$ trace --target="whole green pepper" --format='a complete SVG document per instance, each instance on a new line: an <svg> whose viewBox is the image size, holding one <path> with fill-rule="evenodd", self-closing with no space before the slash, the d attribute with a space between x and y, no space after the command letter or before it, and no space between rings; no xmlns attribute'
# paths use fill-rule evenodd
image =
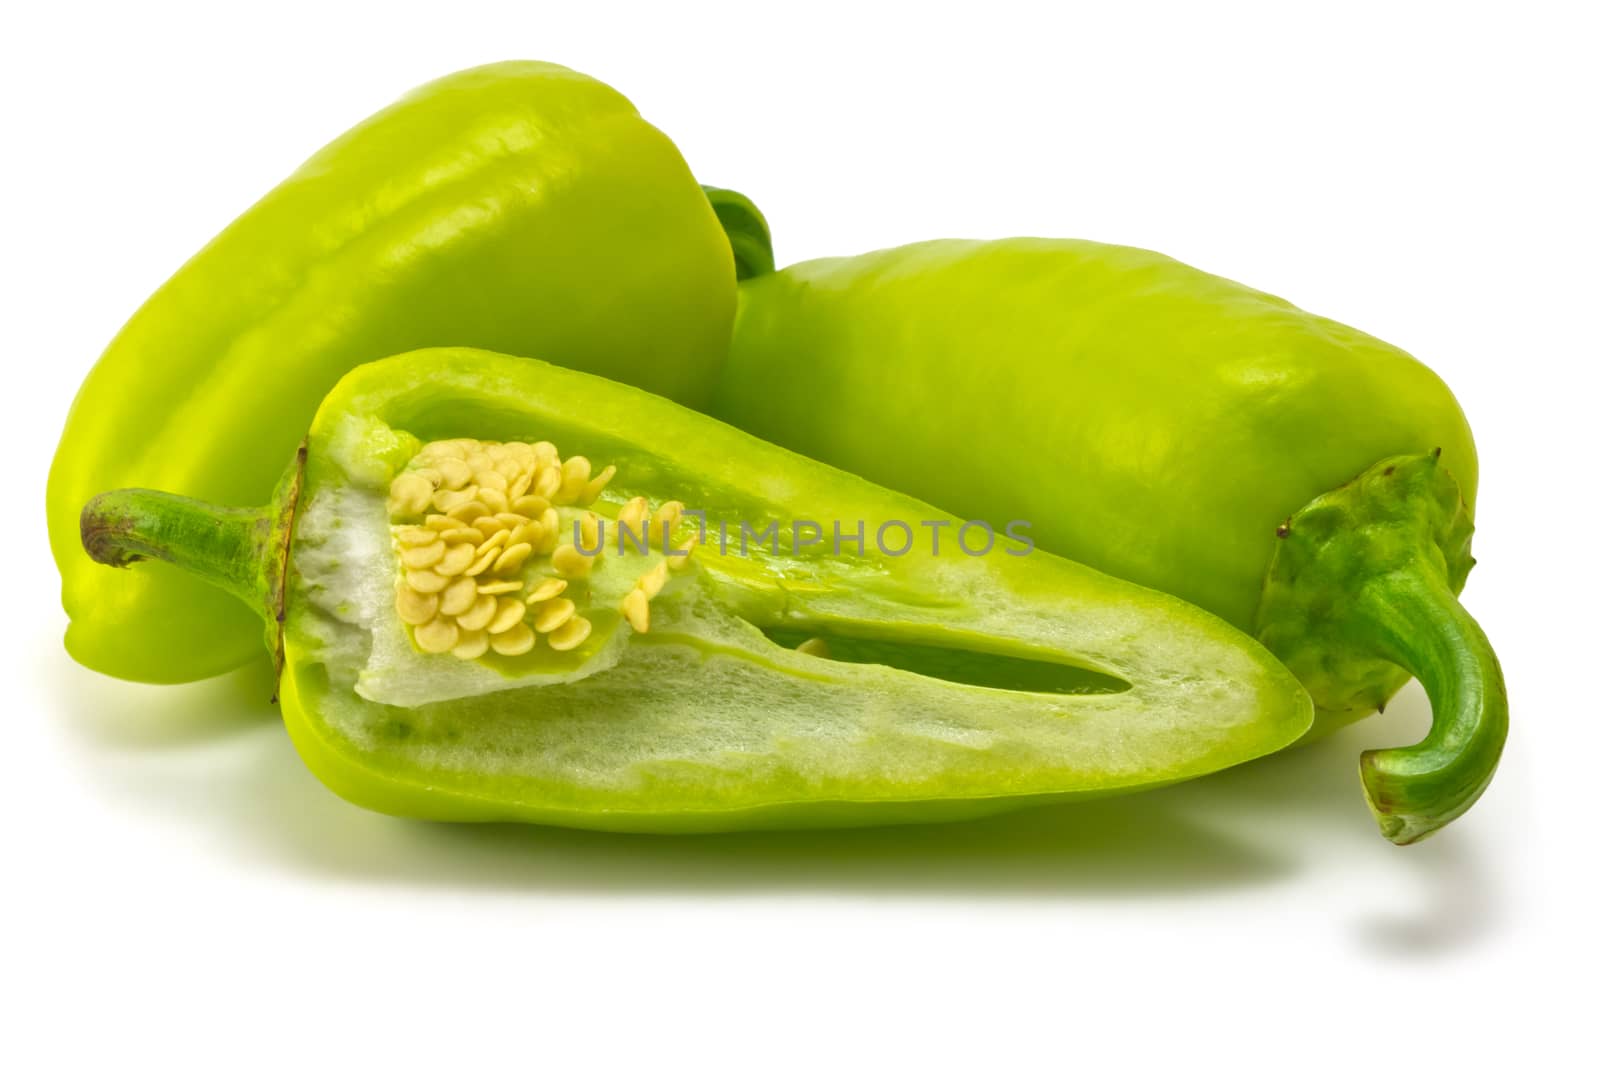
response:
<svg viewBox="0 0 1600 1067"><path fill-rule="evenodd" d="M90 496L113 486L138 484L239 505L258 503L271 489L284 456L302 436L321 398L346 370L364 361L431 344L471 344L554 359L692 403L706 400L726 344L735 302L733 258L715 217L674 145L611 88L562 66L512 61L457 73L422 87L326 146L189 261L129 321L90 373L72 407L51 471L47 501L52 548L61 573L71 655L94 669L139 681L176 682L220 673L252 655L256 642L251 614L233 599L177 572L149 572L121 582L84 559L78 545L78 513Z"/></svg>
<svg viewBox="0 0 1600 1067"><path fill-rule="evenodd" d="M1419 745L1363 754L1365 792L1386 837L1403 844L1426 835L1464 811L1488 785L1508 731L1504 682L1488 639L1456 600L1467 573L1477 465L1468 423L1442 380L1401 350L1276 298L1145 250L1072 240L1015 239L988 242L936 241L859 256L802 263L743 283L732 350L713 412L759 435L970 517L1030 520L1039 545L1119 577L1178 595L1255 634L1298 675L1317 703L1319 735L1381 708L1409 674L1420 678L1433 703L1434 727Z"/></svg>
<svg viewBox="0 0 1600 1067"><path fill-rule="evenodd" d="M83 544L94 561L122 566L147 556L172 562L254 606L281 661L281 711L307 765L346 799L391 814L449 820L522 820L617 830L677 831L918 821L972 816L1047 799L1099 795L1189 778L1281 748L1311 725L1310 701L1291 675L1254 641L1198 608L1001 538L972 556L956 547L960 526L946 515L636 389L532 360L454 348L411 353L356 368L329 394L272 505L258 509L219 508L159 492L124 490L100 495L83 511Z"/></svg>

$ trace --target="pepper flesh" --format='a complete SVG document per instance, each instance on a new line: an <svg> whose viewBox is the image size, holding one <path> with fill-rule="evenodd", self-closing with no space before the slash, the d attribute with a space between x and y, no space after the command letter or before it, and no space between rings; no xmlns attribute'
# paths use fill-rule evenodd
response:
<svg viewBox="0 0 1600 1067"><path fill-rule="evenodd" d="M95 670L137 680L175 683L221 673L255 653L255 624L243 606L185 574L157 569L117 581L84 559L78 547L78 513L90 496L132 483L240 506L262 501L326 392L350 366L414 347L461 342L556 360L695 404L705 400L726 346L735 299L733 258L710 207L674 146L614 90L579 73L546 63L511 62L467 70L425 85L326 146L189 261L132 317L92 370L73 405L52 466L48 492L50 538L62 579L69 653Z"/></svg>
<svg viewBox="0 0 1600 1067"><path fill-rule="evenodd" d="M95 560L120 565L148 556L182 564L257 605L271 642L285 650L280 697L290 734L310 768L347 799L391 814L449 820L521 820L606 829L668 832L920 821L973 816L1051 799L1109 794L1194 777L1290 744L1311 722L1309 699L1287 671L1248 637L1191 605L1007 542L986 554L882 551L872 532L888 522L953 522L947 515L766 443L651 394L536 361L454 349L417 352L361 367L346 376L317 413L300 470L285 478L277 504L243 515L140 489L107 493L84 509L84 545ZM571 590L594 631L575 648L463 660L413 646L394 603L404 566L389 501L397 480L439 460L429 441L549 442L616 470L592 508L621 516L643 496L656 511L682 500L713 535L724 522L782 529L776 541L703 543L651 599L648 627L631 626L617 594L637 588L660 562L627 546L596 561L587 592ZM796 519L869 530L860 549L800 543ZM280 627L273 590L285 586ZM585 536L582 521L562 539Z"/></svg>
<svg viewBox="0 0 1600 1067"><path fill-rule="evenodd" d="M1178 595L1261 637L1304 681L1319 708L1315 737L1379 709L1411 672L1421 677L1434 703L1434 729L1419 746L1365 754L1362 779L1384 833L1399 844L1423 837L1465 810L1492 776L1506 733L1505 687L1489 642L1455 600L1465 580L1477 466L1470 430L1453 396L1436 374L1397 348L1266 294L1144 250L1074 240L931 241L859 256L801 263L743 283L735 339L712 412L753 433L965 515L992 520L1027 519L1040 546L1128 580ZM1302 517L1314 503L1350 517L1305 553ZM1399 614L1425 619L1399 644Z"/></svg>

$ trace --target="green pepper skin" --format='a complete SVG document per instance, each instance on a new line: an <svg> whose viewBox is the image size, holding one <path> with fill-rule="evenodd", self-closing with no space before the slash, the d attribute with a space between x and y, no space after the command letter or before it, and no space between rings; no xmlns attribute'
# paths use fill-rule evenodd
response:
<svg viewBox="0 0 1600 1067"><path fill-rule="evenodd" d="M509 62L463 71L421 87L326 146L186 263L129 321L91 371L71 410L52 467L48 490L49 536L62 578L69 653L95 670L141 681L178 682L225 672L254 653L258 636L252 616L234 600L177 571L151 570L120 581L84 559L79 547L78 511L97 492L131 483L233 504L259 504L329 388L356 364L427 344L470 344L552 359L694 404L705 402L726 347L735 302L733 258L711 208L673 144L613 89L574 71L541 62Z"/></svg>
<svg viewBox="0 0 1600 1067"><path fill-rule="evenodd" d="M1391 345L1263 293L1149 251L1074 240L1014 239L987 242L946 240L797 265L743 282L733 345L713 412L746 430L945 508L993 522L1029 520L1038 545L1119 577L1175 594L1257 634L1295 669L1319 706L1318 735L1379 708L1410 673L1421 677L1435 703L1436 731L1409 756L1433 769L1401 771L1396 753L1367 754L1368 797L1391 839L1413 841L1457 815L1488 784L1506 732L1504 687L1491 649L1454 599L1464 581L1478 466L1469 427L1448 387L1424 365ZM1416 477L1367 479L1334 504L1348 520L1318 566L1280 554L1305 539L1297 513L1365 473L1398 464ZM1405 584L1416 608L1425 600L1434 628L1397 644L1394 613L1375 591L1385 581L1392 596ZM1332 627L1315 621L1353 603L1366 613ZM1303 581L1295 595L1262 595L1269 592ZM1387 531L1381 552L1371 531Z"/></svg>
<svg viewBox="0 0 1600 1067"><path fill-rule="evenodd" d="M283 649L280 701L289 732L309 768L341 796L384 813L428 819L526 821L608 830L678 832L910 822L972 817L1050 800L1106 795L1194 777L1284 747L1312 723L1310 700L1289 672L1253 640L1196 607L1040 552L933 553L925 539L908 554L885 554L869 533L860 554L815 548L720 554L709 540L657 599L649 633L609 632L619 657L593 672L473 696L380 703L358 695L374 668L400 690L449 657L371 661L350 685L346 651L370 658L379 646L356 589L369 579L392 600L395 562L350 548L373 511L387 552L386 487L423 441L469 437L562 443L618 470L600 503L670 495L704 507L710 530L724 520L866 523L951 521L949 516L641 391L537 361L453 348L412 353L356 368L327 397L310 431L302 470L292 468L272 506L239 513L140 489L106 493L86 507L81 525L90 558L118 566L151 557L184 567L255 605L271 644ZM1031 663L1076 664L1121 681L1122 688L1010 690L866 662L815 657L762 635L792 628L833 640L888 640L944 656L957 649ZM588 607L599 633L605 610Z"/></svg>

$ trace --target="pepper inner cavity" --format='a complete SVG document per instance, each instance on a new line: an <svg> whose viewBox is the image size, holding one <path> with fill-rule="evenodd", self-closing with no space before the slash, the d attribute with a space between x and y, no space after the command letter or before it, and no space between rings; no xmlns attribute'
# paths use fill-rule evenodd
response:
<svg viewBox="0 0 1600 1067"><path fill-rule="evenodd" d="M933 645L787 627L765 627L762 632L774 644L810 655L847 663L876 664L959 684L1012 691L1070 695L1110 694L1128 691L1132 686L1127 680L1087 667L1051 660L1026 658L944 645Z"/></svg>
<svg viewBox="0 0 1600 1067"><path fill-rule="evenodd" d="M606 522L592 509L618 470L611 464L596 473L589 459L578 454L564 459L553 442L502 442L459 438L427 442L389 485L388 510L393 545L399 561L394 609L420 651L472 660L491 652L508 658L527 655L542 641L554 652L577 651L590 637L594 626L584 612L595 605L594 572L608 555L647 554L655 537L673 552L639 573L615 606L636 633L649 631L650 602L688 561L698 539L692 536L675 544L672 531L685 510L681 501L667 501L653 512L644 496L631 498Z"/></svg>

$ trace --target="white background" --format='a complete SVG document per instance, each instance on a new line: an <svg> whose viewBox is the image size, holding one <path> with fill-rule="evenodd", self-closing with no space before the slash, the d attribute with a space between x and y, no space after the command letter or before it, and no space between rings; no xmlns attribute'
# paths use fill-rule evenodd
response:
<svg viewBox="0 0 1600 1067"><path fill-rule="evenodd" d="M229 7L11 7L0 32L7 461L4 768L0 1059L325 1060L616 1062L1109 1062L1165 1059L1461 1061L1592 1047L1595 760L1594 400L1600 232L1596 219L1594 35L1574 5L1228 4L910 7L898 12L817 3L642 9L522 2ZM407 824L344 805L305 772L266 703L264 670L181 689L144 688L94 676L67 660L42 514L46 467L75 385L123 320L186 256L321 143L414 84L466 65L513 56L557 60L613 83L674 138L702 180L750 192L774 222L780 263L934 236L1073 235L1144 245L1273 291L1402 345L1444 374L1472 419L1483 459L1477 558L1466 600L1498 644L1512 693L1513 733L1498 780L1474 812L1434 840L1401 851L1378 837L1356 787L1356 753L1423 733L1428 709L1418 694L1320 746L1157 794L945 828L680 840Z"/></svg>

